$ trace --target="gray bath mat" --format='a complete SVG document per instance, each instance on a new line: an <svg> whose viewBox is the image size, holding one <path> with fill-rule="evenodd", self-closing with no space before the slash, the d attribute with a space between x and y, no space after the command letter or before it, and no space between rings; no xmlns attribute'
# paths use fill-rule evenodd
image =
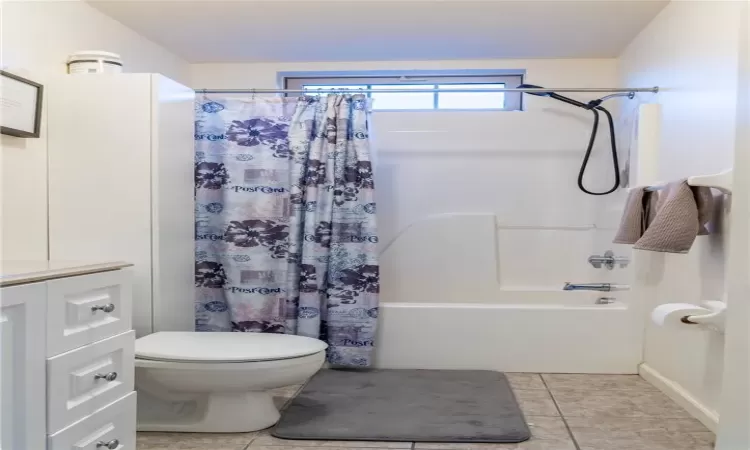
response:
<svg viewBox="0 0 750 450"><path fill-rule="evenodd" d="M381 370L359 371L323 370L314 376L287 408L272 433L275 437L288 439L453 442L517 443L529 439L530 433L514 395L504 374L491 371L414 370Z"/></svg>

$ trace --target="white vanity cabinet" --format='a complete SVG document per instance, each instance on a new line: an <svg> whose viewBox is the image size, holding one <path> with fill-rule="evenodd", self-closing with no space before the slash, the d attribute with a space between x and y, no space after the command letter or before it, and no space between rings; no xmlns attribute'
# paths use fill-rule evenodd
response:
<svg viewBox="0 0 750 450"><path fill-rule="evenodd" d="M134 390L134 351L135 333L132 329L131 273L127 263L84 264L45 262L0 262L0 404L0 450L135 450L135 429L136 397Z"/></svg>
<svg viewBox="0 0 750 450"><path fill-rule="evenodd" d="M29 449L43 449L45 445L45 327L46 287L44 283L33 283L27 285L2 288L0 294L0 448L4 450Z"/></svg>

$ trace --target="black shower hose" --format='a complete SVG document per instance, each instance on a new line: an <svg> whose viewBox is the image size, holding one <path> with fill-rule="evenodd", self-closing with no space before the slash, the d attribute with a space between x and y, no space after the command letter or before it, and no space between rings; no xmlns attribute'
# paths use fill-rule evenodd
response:
<svg viewBox="0 0 750 450"><path fill-rule="evenodd" d="M596 105L594 102L589 103L590 109L594 115L594 121L591 135L579 173L578 178L578 187L584 192L590 195L606 195L612 193L617 190L620 184L620 175L619 164L616 146L616 141L613 118L609 111L603 107ZM615 180L611 189L603 192L593 192L588 190L583 184L583 180L587 167L596 139L599 123L599 115L598 111L603 111L607 117L609 127L611 144L612 160L612 165L614 170Z"/></svg>

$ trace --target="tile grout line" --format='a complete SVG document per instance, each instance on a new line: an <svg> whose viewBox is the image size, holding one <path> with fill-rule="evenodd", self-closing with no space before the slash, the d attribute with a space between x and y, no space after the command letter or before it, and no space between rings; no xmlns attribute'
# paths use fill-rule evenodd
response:
<svg viewBox="0 0 750 450"><path fill-rule="evenodd" d="M576 450L581 450L581 449L565 417L556 400L545 379L540 372L539 376L555 406L565 426L574 445Z"/></svg>
<svg viewBox="0 0 750 450"><path fill-rule="evenodd" d="M243 450L249 450L251 446L258 438L263 430L259 430L258 432L257 430L250 440L247 445Z"/></svg>

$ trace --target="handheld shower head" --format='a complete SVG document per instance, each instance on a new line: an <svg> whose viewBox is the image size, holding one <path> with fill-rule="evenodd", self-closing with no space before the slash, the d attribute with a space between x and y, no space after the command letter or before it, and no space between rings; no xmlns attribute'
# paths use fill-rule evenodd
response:
<svg viewBox="0 0 750 450"><path fill-rule="evenodd" d="M517 89L543 89L543 87L535 85L529 84L522 84L518 86L517 85ZM525 92L526 94L546 97L550 96L550 92Z"/></svg>
<svg viewBox="0 0 750 450"><path fill-rule="evenodd" d="M551 91L545 92L524 92L533 95L552 98L562 102L588 110L592 112L594 116L594 121L589 141L579 173L578 178L578 186L580 190L590 195L606 195L611 193L618 189L620 182L620 175L613 118L610 112L600 105L603 101L613 97L627 95L630 99L635 93L619 94L615 94L591 101L587 104L571 98L563 96ZM593 192L589 190L584 186L583 181L584 175L596 140L599 122L599 111L603 112L606 116L609 125L613 172L614 172L614 185L608 190L600 192ZM517 87L519 89L544 89L543 87L529 84L522 84Z"/></svg>
<svg viewBox="0 0 750 450"><path fill-rule="evenodd" d="M552 98L565 103L582 108L586 109L590 109L589 105L586 104L571 98L560 95L554 92L524 92L527 94L546 97ZM535 85L527 84L522 84L516 87L522 89L544 89L543 87Z"/></svg>

